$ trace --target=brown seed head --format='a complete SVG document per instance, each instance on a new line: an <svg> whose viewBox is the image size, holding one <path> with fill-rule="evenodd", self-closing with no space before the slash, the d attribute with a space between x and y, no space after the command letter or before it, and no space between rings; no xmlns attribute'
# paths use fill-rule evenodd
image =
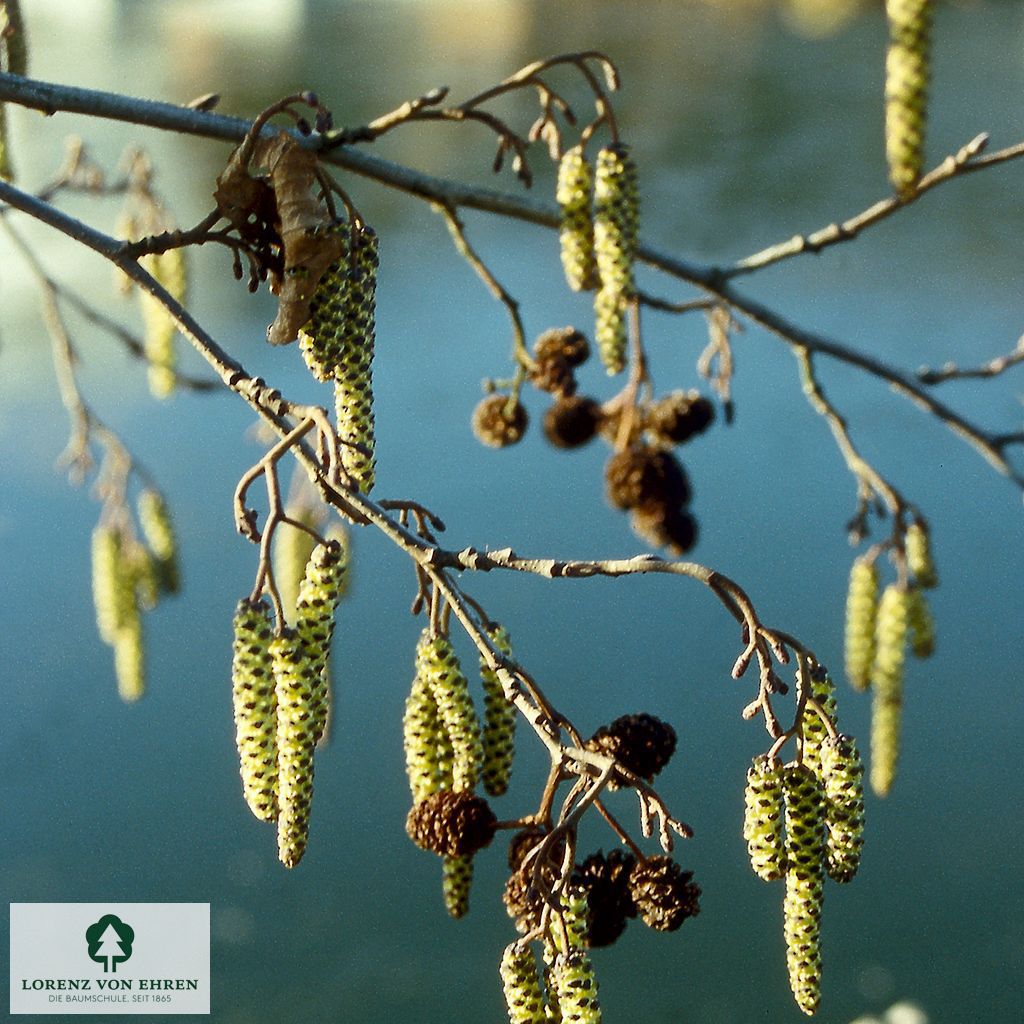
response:
<svg viewBox="0 0 1024 1024"><path fill-rule="evenodd" d="M615 508L628 509L654 504L677 507L689 501L691 494L689 482L684 470L671 453L643 444L638 444L613 455L606 464L605 475L608 500Z"/></svg>
<svg viewBox="0 0 1024 1024"><path fill-rule="evenodd" d="M586 749L610 755L630 771L644 779L651 780L667 764L676 749L677 736L671 725L649 714L642 713L636 715L622 716L607 726L600 728L586 744Z"/></svg>
<svg viewBox="0 0 1024 1024"><path fill-rule="evenodd" d="M470 855L491 843L495 832L496 818L486 800L468 792L444 790L434 793L415 804L407 817L406 830L411 839L421 848L449 857Z"/></svg>
<svg viewBox="0 0 1024 1024"><path fill-rule="evenodd" d="M659 855L650 858L635 867L629 878L630 893L644 923L655 930L670 931L678 929L686 918L698 915L700 909L699 900L701 893L699 886L692 882L692 872L682 870L680 866L668 856Z"/></svg>
<svg viewBox="0 0 1024 1024"><path fill-rule="evenodd" d="M483 399L474 410L472 421L473 432L479 440L488 447L501 448L514 444L520 441L528 425L528 416L525 408L518 400L512 401L507 395L495 394Z"/></svg>
<svg viewBox="0 0 1024 1024"><path fill-rule="evenodd" d="M588 442L594 437L601 419L601 409L599 403L587 396L575 396L558 399L549 409L544 417L544 433L549 442L556 447L566 449L578 447Z"/></svg>

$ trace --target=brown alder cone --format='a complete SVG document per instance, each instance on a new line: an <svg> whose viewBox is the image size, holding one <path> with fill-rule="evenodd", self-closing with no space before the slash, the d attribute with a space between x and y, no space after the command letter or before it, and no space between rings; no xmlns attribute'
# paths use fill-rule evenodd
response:
<svg viewBox="0 0 1024 1024"><path fill-rule="evenodd" d="M449 857L459 857L472 854L489 845L494 836L496 819L486 800L465 791L440 790L426 797L413 806L408 815L406 829L409 836L421 848Z"/></svg>

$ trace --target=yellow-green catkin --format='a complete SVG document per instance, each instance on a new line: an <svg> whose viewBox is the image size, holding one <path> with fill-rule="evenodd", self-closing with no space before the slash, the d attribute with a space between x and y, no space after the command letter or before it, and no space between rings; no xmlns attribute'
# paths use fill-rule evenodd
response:
<svg viewBox="0 0 1024 1024"><path fill-rule="evenodd" d="M773 881L783 877L786 866L783 838L783 795L781 774L777 765L770 764L765 755L755 758L747 772L744 802L743 836L746 841L752 869L764 881Z"/></svg>
<svg viewBox="0 0 1024 1024"><path fill-rule="evenodd" d="M342 350L335 372L335 402L342 467L363 493L369 493L374 483L375 469L374 450L375 446L372 383L372 366L375 338L375 301L377 270L379 261L377 234L365 225L358 229L354 252L350 258L347 304Z"/></svg>
<svg viewBox="0 0 1024 1024"><path fill-rule="evenodd" d="M575 950L557 956L552 967L551 979L554 984L561 1021L565 1024L600 1024L602 1017L598 997L598 984L590 958L584 950Z"/></svg>
<svg viewBox="0 0 1024 1024"><path fill-rule="evenodd" d="M271 821L277 817L278 760L277 755L277 697L270 650L272 631L269 607L263 599L255 603L244 598L237 607L233 623L232 693L236 736L244 798L254 815L260 820Z"/></svg>
<svg viewBox="0 0 1024 1024"><path fill-rule="evenodd" d="M546 1019L540 985L536 959L529 946L514 942L504 950L500 966L500 973L510 1024L545 1024Z"/></svg>
<svg viewBox="0 0 1024 1024"><path fill-rule="evenodd" d="M295 631L286 629L271 641L270 648L277 704L278 792L278 840L279 858L286 867L293 868L301 859L307 846L314 773L313 758L316 744L315 703L314 696L318 675L301 639Z"/></svg>
<svg viewBox="0 0 1024 1024"><path fill-rule="evenodd" d="M914 521L907 528L904 539L907 564L919 587L927 589L936 587L939 583L935 564L932 556L929 532L921 521Z"/></svg>
<svg viewBox="0 0 1024 1024"><path fill-rule="evenodd" d="M626 298L623 293L613 288L602 287L596 292L594 300L595 320L595 339L602 363L609 375L617 374L625 368L627 355L628 341Z"/></svg>
<svg viewBox="0 0 1024 1024"><path fill-rule="evenodd" d="M930 70L930 44L932 13L932 0L886 0L889 40L886 61L885 104L885 140L890 182L900 197L908 197L915 191L923 169L928 87Z"/></svg>
<svg viewBox="0 0 1024 1024"><path fill-rule="evenodd" d="M581 886L571 884L564 887L559 895L560 907L560 915L557 922L552 924L551 939L553 948L557 954L565 954L586 949L588 944L589 912L587 891Z"/></svg>
<svg viewBox="0 0 1024 1024"><path fill-rule="evenodd" d="M403 741L407 774L413 802L418 803L441 788L441 774L438 760L443 729L438 715L437 706L427 682L421 675L417 674L406 702L403 723Z"/></svg>
<svg viewBox="0 0 1024 1024"><path fill-rule="evenodd" d="M296 618L296 605L300 586L304 577L307 564L317 542L314 534L282 521L274 530L273 559L274 577L284 611L286 624L294 626ZM292 509L287 512L289 517L310 526L316 526L304 510Z"/></svg>
<svg viewBox="0 0 1024 1024"><path fill-rule="evenodd" d="M913 587L909 589L908 627L911 650L915 657L922 659L930 657L935 651L935 629L934 620L926 596L920 588Z"/></svg>
<svg viewBox="0 0 1024 1024"><path fill-rule="evenodd" d="M595 287L597 279L594 245L594 226L592 216L592 198L593 174L582 147L577 145L564 153L559 164L556 191L556 198L561 210L560 236L561 259L567 282L573 291L582 291Z"/></svg>
<svg viewBox="0 0 1024 1024"><path fill-rule="evenodd" d="M820 947L825 829L822 786L816 774L805 765L790 763L782 768L786 832L786 891L784 899L784 934L787 950L787 965L791 989L798 1005L805 1014L813 1014L818 1006L822 968Z"/></svg>
<svg viewBox="0 0 1024 1024"><path fill-rule="evenodd" d="M310 306L310 319L299 333L299 345L308 367L315 378L323 382L332 381L341 363L345 345L345 326L349 308L350 284L348 247L349 225L343 223L331 228L342 239L343 247L339 258L326 269L314 292Z"/></svg>
<svg viewBox="0 0 1024 1024"><path fill-rule="evenodd" d="M468 913L473 871L473 855L463 856L444 856L442 866L442 891L445 907L449 915L455 919L460 919Z"/></svg>
<svg viewBox="0 0 1024 1024"><path fill-rule="evenodd" d="M424 630L417 653L421 671L438 707L438 715L451 744L453 756L451 788L456 791L472 791L478 782L483 753L480 725L470 696L467 682L451 644L446 637L431 637L429 630Z"/></svg>
<svg viewBox="0 0 1024 1024"><path fill-rule="evenodd" d="M130 569L124 564L120 531L101 523L95 529L92 536L92 583L93 597L99 635L107 644L113 644L118 630L126 619L128 611Z"/></svg>
<svg viewBox="0 0 1024 1024"><path fill-rule="evenodd" d="M149 611L155 608L159 600L160 590L156 558L147 546L138 542L132 542L125 553L131 572L137 600L141 610Z"/></svg>
<svg viewBox="0 0 1024 1024"><path fill-rule="evenodd" d="M341 594L346 567L345 550L338 541L333 540L316 545L310 556L296 601L296 630L303 643L314 677L314 729L317 743L323 734L329 711L329 693L328 666L334 626L334 615Z"/></svg>
<svg viewBox="0 0 1024 1024"><path fill-rule="evenodd" d="M856 741L851 737L840 734L832 741L827 741L823 749L823 768L825 795L826 844L826 869L829 876L837 882L846 883L853 879L860 865L864 828L863 767Z"/></svg>
<svg viewBox="0 0 1024 1024"><path fill-rule="evenodd" d="M141 617L138 606L133 603L129 619L119 628L113 644L116 676L119 697L127 703L134 703L145 695L145 661Z"/></svg>
<svg viewBox="0 0 1024 1024"><path fill-rule="evenodd" d="M875 656L875 623L878 606L879 574L876 561L859 558L853 562L850 574L845 616L845 667L848 680L855 689L864 690L869 687Z"/></svg>
<svg viewBox="0 0 1024 1024"><path fill-rule="evenodd" d="M602 363L610 375L618 373L625 367L627 342L626 308L634 293L633 266L637 247L639 210L636 170L626 147L617 143L602 149L597 155L594 188L594 249L600 287L595 297L595 338Z"/></svg>
<svg viewBox="0 0 1024 1024"><path fill-rule="evenodd" d="M483 782L485 791L492 796L501 796L508 790L514 757L514 741L516 721L516 708L506 697L497 673L481 658L480 667L481 679L484 692L484 722L482 738L483 756ZM502 625L497 625L487 632L495 647L504 655L511 655L511 641L507 631Z"/></svg>
<svg viewBox="0 0 1024 1024"><path fill-rule="evenodd" d="M144 329L144 351L148 364L148 381L151 394L160 399L169 397L177 386L177 359L174 342L177 331L176 323L164 305L147 291L139 290ZM176 248L141 258L141 264L172 297L180 303L185 303L187 278L184 249Z"/></svg>
<svg viewBox="0 0 1024 1024"><path fill-rule="evenodd" d="M158 588L161 592L170 594L177 593L180 588L180 573L177 554L177 541L168 506L162 495L152 488L145 488L139 495L137 505L139 520L143 534L153 556Z"/></svg>
<svg viewBox="0 0 1024 1024"><path fill-rule="evenodd" d="M808 707L805 711L802 722L803 762L821 777L821 768L822 746L827 735L827 729L819 714ZM835 726L837 722L837 710L834 685L823 665L815 665L810 672L810 693Z"/></svg>
<svg viewBox="0 0 1024 1024"><path fill-rule="evenodd" d="M871 729L871 752L870 781L873 791L880 796L886 796L894 783L899 752L905 652L909 628L910 592L899 584L892 584L884 590L879 606L876 627L876 655L872 672L873 694Z"/></svg>

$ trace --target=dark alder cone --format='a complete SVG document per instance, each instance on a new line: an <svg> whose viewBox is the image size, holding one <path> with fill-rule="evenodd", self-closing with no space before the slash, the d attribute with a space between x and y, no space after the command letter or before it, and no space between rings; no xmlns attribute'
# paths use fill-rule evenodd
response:
<svg viewBox="0 0 1024 1024"><path fill-rule="evenodd" d="M458 857L472 854L490 844L495 833L496 818L486 800L468 792L445 790L431 794L413 806L407 818L406 829L409 836L420 848L448 857Z"/></svg>
<svg viewBox="0 0 1024 1024"><path fill-rule="evenodd" d="M711 402L697 391L675 391L653 403L648 412L648 428L657 441L669 444L683 443L705 430L714 421L715 411Z"/></svg>
<svg viewBox="0 0 1024 1024"><path fill-rule="evenodd" d="M508 865L511 871L519 871L528 853L536 847L543 839L547 833L541 826L528 826L513 835L509 843L508 852Z"/></svg>
<svg viewBox="0 0 1024 1024"><path fill-rule="evenodd" d="M696 518L684 508L654 504L650 504L633 510L630 514L630 523L634 532L639 538L655 547L666 548L674 555L679 556L686 554L695 547L699 534L699 527Z"/></svg>
<svg viewBox="0 0 1024 1024"><path fill-rule="evenodd" d="M517 929L521 934L525 934L539 925L544 903L538 892L531 887L530 872L514 871L507 880L502 896L509 916L515 920Z"/></svg>
<svg viewBox="0 0 1024 1024"><path fill-rule="evenodd" d="M573 327L550 329L537 337L534 346L535 358L541 362L556 356L562 358L571 369L581 365L590 357L590 346L584 334Z"/></svg>
<svg viewBox="0 0 1024 1024"><path fill-rule="evenodd" d="M601 417L601 405L593 399L585 396L562 397L552 405L545 415L543 427L546 438L555 447L565 449L575 448L587 443L595 436Z"/></svg>
<svg viewBox="0 0 1024 1024"><path fill-rule="evenodd" d="M667 764L676 749L677 737L672 726L649 714L643 713L635 715L622 716L607 726L602 726L586 744L586 749L612 756L629 771L649 781Z"/></svg>
<svg viewBox="0 0 1024 1024"><path fill-rule="evenodd" d="M528 424L528 417L525 407L517 400L511 400L507 395L495 394L483 399L474 410L472 421L473 432L479 440L488 447L501 448L520 442Z"/></svg>
<svg viewBox="0 0 1024 1024"><path fill-rule="evenodd" d="M651 928L662 931L673 931L679 928L685 919L695 916L700 912L699 900L701 893L699 886L692 882L692 872L682 870L680 866L669 857L659 855L650 858L635 867L629 877L630 893L642 920Z"/></svg>
<svg viewBox="0 0 1024 1024"><path fill-rule="evenodd" d="M670 453L641 443L613 455L606 465L605 474L608 499L613 506L624 510L646 505L678 506L687 503L691 496L689 481L679 462Z"/></svg>
<svg viewBox="0 0 1024 1024"><path fill-rule="evenodd" d="M556 353L543 358L537 358L534 367L530 372L531 383L540 390L562 396L574 395L577 386L573 369L563 356Z"/></svg>
<svg viewBox="0 0 1024 1024"><path fill-rule="evenodd" d="M588 856L581 866L577 867L572 877L573 884L580 886L586 891L589 910L588 947L594 948L611 945L625 929L628 918L636 917L637 910L629 891L629 878L636 862L631 854L615 849L606 856L601 852Z"/></svg>

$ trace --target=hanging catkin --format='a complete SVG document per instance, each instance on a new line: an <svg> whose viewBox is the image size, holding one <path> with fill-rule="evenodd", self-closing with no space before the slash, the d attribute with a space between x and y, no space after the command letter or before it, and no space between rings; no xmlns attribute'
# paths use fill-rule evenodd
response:
<svg viewBox="0 0 1024 1024"><path fill-rule="evenodd" d="M372 366L375 338L375 299L378 258L378 241L376 232L362 224L358 227L349 265L349 278L344 335L340 359L335 371L335 403L342 467L363 493L369 493L374 483L375 469L374 451L375 445L372 382Z"/></svg>
<svg viewBox="0 0 1024 1024"><path fill-rule="evenodd" d="M420 668L437 705L439 717L453 750L452 787L455 791L473 791L478 780L482 759L482 744L480 726L469 692L467 682L451 644L446 637L432 637L427 629L422 634L417 653Z"/></svg>
<svg viewBox="0 0 1024 1024"><path fill-rule="evenodd" d="M834 741L826 741L823 751L823 769L825 793L826 847L826 870L833 880L842 883L850 882L858 870L862 850L864 825L863 768L856 741L851 737L839 734Z"/></svg>
<svg viewBox="0 0 1024 1024"><path fill-rule="evenodd" d="M807 707L803 717L803 762L821 778L821 768L822 746L827 735L826 726L818 713ZM810 671L810 694L816 701L835 726L837 722L837 711L834 685L823 666L816 665Z"/></svg>
<svg viewBox="0 0 1024 1024"><path fill-rule="evenodd" d="M153 555L158 589L163 593L174 594L180 589L180 572L178 562L176 537L168 506L163 496L153 488L147 488L139 493L137 505L139 520L146 541Z"/></svg>
<svg viewBox="0 0 1024 1024"><path fill-rule="evenodd" d="M506 697L497 673L489 667L485 659L481 658L480 665L481 680L484 692L484 722L482 738L483 756L483 782L485 790L489 795L500 796L506 792L509 784L514 756L514 742L516 719L516 708ZM507 631L503 626L497 625L487 632L498 651L507 656L511 654L511 641Z"/></svg>
<svg viewBox="0 0 1024 1024"><path fill-rule="evenodd" d="M473 874L473 854L467 855L445 856L442 863L442 893L446 910L453 919L460 919L469 912L469 900Z"/></svg>
<svg viewBox="0 0 1024 1024"><path fill-rule="evenodd" d="M867 689L871 681L871 672L875 656L875 622L878 603L879 575L876 562L858 557L853 563L850 574L846 608L845 633L845 666L848 679L853 687L859 690Z"/></svg>
<svg viewBox="0 0 1024 1024"><path fill-rule="evenodd" d="M310 302L310 319L298 334L300 348L310 371L317 380L324 382L333 381L345 355L346 325L351 295L348 247L349 225L342 223L332 226L331 231L337 235L342 248L340 257L327 268L320 280Z"/></svg>
<svg viewBox="0 0 1024 1024"><path fill-rule="evenodd" d="M762 880L769 881L781 878L785 870L785 857L783 845L783 800L782 781L778 766L770 765L764 755L754 759L747 773L744 802L745 808L743 828L743 836L746 841L752 869Z"/></svg>
<svg viewBox="0 0 1024 1024"><path fill-rule="evenodd" d="M575 950L567 954L557 956L552 966L551 979L554 985L561 1021L565 1024L600 1024L602 1018L598 997L598 985L590 958L585 951Z"/></svg>
<svg viewBox="0 0 1024 1024"><path fill-rule="evenodd" d="M413 802L418 803L441 788L441 777L439 756L443 729L438 714L437 706L427 681L418 673L406 702L403 723L403 741L407 774Z"/></svg>
<svg viewBox="0 0 1024 1024"><path fill-rule="evenodd" d="M270 650L272 631L269 607L264 600L253 603L244 598L238 605L233 622L234 634L232 672L232 689L236 738L245 801L259 820L272 821L277 817L277 792L278 770L277 747L277 702Z"/></svg>
<svg viewBox="0 0 1024 1024"><path fill-rule="evenodd" d="M907 529L904 540L907 564L919 587L930 589L938 585L938 577L932 555L929 532L921 521L913 521Z"/></svg>
<svg viewBox="0 0 1024 1024"><path fill-rule="evenodd" d="M334 615L341 594L346 567L345 550L338 541L332 540L317 545L311 553L296 601L296 631L302 641L314 675L313 703L314 707L314 730L316 741L320 741L329 712L328 666L334 626Z"/></svg>
<svg viewBox="0 0 1024 1024"><path fill-rule="evenodd" d="M819 1001L821 973L820 931L823 891L823 874L824 820L822 787L817 777L807 766L791 763L782 769L785 804L786 842L786 891L784 899L784 934L787 950L787 964L791 988L798 1005L805 1014L814 1014Z"/></svg>
<svg viewBox="0 0 1024 1024"><path fill-rule="evenodd" d="M529 947L514 941L504 951L500 966L500 972L510 1024L545 1024L545 1016L536 959Z"/></svg>
<svg viewBox="0 0 1024 1024"><path fill-rule="evenodd" d="M556 191L556 199L561 209L560 240L562 264L569 287L575 291L590 290L597 282L594 246L594 226L592 216L592 171L582 148L578 146L565 151L559 164Z"/></svg>
<svg viewBox="0 0 1024 1024"><path fill-rule="evenodd" d="M909 626L910 599L908 590L898 584L892 584L885 589L879 604L876 627L876 654L872 672L873 694L871 728L871 753L870 780L873 791L880 796L887 795L894 781L899 753L905 651Z"/></svg>
<svg viewBox="0 0 1024 1024"><path fill-rule="evenodd" d="M175 389L177 381L176 367L177 360L174 342L177 331L176 323L162 302L147 291L139 290L144 329L144 350L148 365L148 381L151 394L160 399L169 397ZM185 303L187 282L184 249L174 248L164 252L143 257L139 262L171 296L180 303Z"/></svg>
<svg viewBox="0 0 1024 1024"><path fill-rule="evenodd" d="M908 596L908 627L911 649L915 657L923 659L931 656L935 649L935 629L934 620L926 596L919 587L911 587Z"/></svg>
<svg viewBox="0 0 1024 1024"><path fill-rule="evenodd" d="M291 869L301 860L307 845L310 810L313 791L313 757L316 743L314 691L319 678L298 634L287 628L271 641L270 647L277 705L278 791L278 837L279 859Z"/></svg>
<svg viewBox="0 0 1024 1024"><path fill-rule="evenodd" d="M889 40L886 63L885 102L885 140L890 182L899 196L906 198L913 194L922 173L930 64L930 42L932 11L932 0L886 0Z"/></svg>

